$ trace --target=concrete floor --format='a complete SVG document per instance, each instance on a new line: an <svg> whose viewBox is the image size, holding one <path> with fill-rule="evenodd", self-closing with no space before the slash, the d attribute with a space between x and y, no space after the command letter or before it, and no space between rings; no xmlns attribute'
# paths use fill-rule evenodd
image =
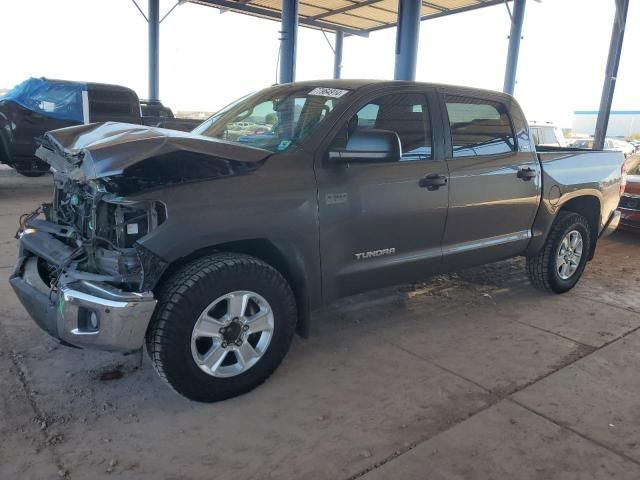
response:
<svg viewBox="0 0 640 480"><path fill-rule="evenodd" d="M346 299L315 315L316 334L309 340L296 339L288 357L269 381L250 394L223 403L207 405L192 403L176 395L156 376L147 358L70 349L58 346L37 328L18 304L6 281L16 256L14 235L17 217L50 197L51 178L27 179L3 170L0 174L0 479L98 478L149 479L404 479L640 479L640 265L637 261L640 236L621 232L602 242L580 285L564 296L545 295L528 287L520 258L415 285L407 285Z"/></svg>

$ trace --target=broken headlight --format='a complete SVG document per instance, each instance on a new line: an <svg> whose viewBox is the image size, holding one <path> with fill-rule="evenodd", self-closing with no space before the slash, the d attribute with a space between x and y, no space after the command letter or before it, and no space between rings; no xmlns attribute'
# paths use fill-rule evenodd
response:
<svg viewBox="0 0 640 480"><path fill-rule="evenodd" d="M166 220L166 208L163 203L156 201L132 201L118 198L116 199L105 199L96 214L96 231L98 236L119 248L132 248L136 241L149 233Z"/></svg>

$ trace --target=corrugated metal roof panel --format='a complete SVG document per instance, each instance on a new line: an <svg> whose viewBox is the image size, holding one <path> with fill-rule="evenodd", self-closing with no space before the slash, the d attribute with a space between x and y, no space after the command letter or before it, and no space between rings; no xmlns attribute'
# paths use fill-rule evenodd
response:
<svg viewBox="0 0 640 480"><path fill-rule="evenodd" d="M348 33L367 32L397 25L398 0L299 0L299 16L300 24L314 28L325 28L333 30L344 29ZM282 0L187 0L193 3L197 3L223 9L265 18L279 18L282 11ZM427 19L494 5L503 3L505 0L422 0L421 17Z"/></svg>

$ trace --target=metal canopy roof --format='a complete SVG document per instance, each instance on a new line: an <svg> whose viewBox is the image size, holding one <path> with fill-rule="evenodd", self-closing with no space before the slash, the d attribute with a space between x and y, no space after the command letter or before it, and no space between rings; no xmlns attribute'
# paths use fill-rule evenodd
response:
<svg viewBox="0 0 640 480"><path fill-rule="evenodd" d="M333 31L339 30L354 35L367 36L369 32L391 27L397 25L398 11L398 0L299 0L299 23L308 27ZM190 2L264 18L280 19L282 12L282 0L187 0ZM430 0L421 2L421 20L429 19L503 3L506 0Z"/></svg>

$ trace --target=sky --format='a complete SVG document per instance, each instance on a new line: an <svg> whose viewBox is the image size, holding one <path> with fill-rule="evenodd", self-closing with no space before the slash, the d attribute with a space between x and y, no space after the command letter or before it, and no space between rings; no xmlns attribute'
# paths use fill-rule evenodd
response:
<svg viewBox="0 0 640 480"><path fill-rule="evenodd" d="M148 96L146 22L130 0L0 0L0 14L5 41L0 68L0 88L10 87L31 76L121 84L133 88L142 99ZM280 23L186 3L177 7L160 27L160 99L174 110L215 111L237 98L275 83ZM596 110L599 104L614 13L614 0L528 0L526 9L515 94L529 120L554 122L570 128L573 110ZM473 11L421 22L416 80L502 90L509 30L509 17L504 4ZM392 79L394 67L395 28L371 33L370 38L348 37L344 41L343 78ZM613 107L620 110L640 109L640 0L631 0ZM301 80L330 78L333 72L333 54L322 32L300 27L296 79ZM175 0L160 0L161 16L175 4ZM146 12L147 0L139 0L139 4ZM334 42L333 34L327 33L329 41Z"/></svg>

